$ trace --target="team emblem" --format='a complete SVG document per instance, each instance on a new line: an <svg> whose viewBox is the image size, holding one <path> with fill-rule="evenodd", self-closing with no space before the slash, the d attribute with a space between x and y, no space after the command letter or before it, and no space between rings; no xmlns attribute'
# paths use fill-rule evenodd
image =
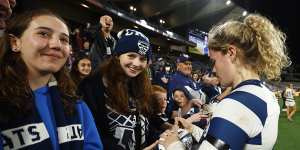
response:
<svg viewBox="0 0 300 150"><path fill-rule="evenodd" d="M137 46L138 44L139 52L138 53L142 55L146 55L146 54L149 49L149 43L148 43L144 41L139 40Z"/></svg>

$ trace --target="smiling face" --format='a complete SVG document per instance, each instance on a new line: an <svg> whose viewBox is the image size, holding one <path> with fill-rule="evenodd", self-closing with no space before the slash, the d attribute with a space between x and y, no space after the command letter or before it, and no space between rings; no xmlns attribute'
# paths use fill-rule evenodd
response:
<svg viewBox="0 0 300 150"><path fill-rule="evenodd" d="M66 61L69 56L70 51L69 40L69 32L66 24L56 17L47 15L41 15L33 18L27 28L22 34L20 38L14 37L11 41L12 48L14 52L19 52L29 71L29 76L34 75L36 76L50 74L54 73L58 71L62 68Z"/></svg>
<svg viewBox="0 0 300 150"><path fill-rule="evenodd" d="M196 73L195 72L192 76L192 77L194 81L198 81L199 77L200 76Z"/></svg>
<svg viewBox="0 0 300 150"><path fill-rule="evenodd" d="M100 18L100 23L103 31L110 32L112 30L113 26L113 21L111 17L107 15L103 16Z"/></svg>
<svg viewBox="0 0 300 150"><path fill-rule="evenodd" d="M178 106L181 108L188 104L188 100L189 101L187 97L186 96L183 91L180 90L176 90L174 93L174 97L173 98Z"/></svg>
<svg viewBox="0 0 300 150"><path fill-rule="evenodd" d="M138 75L143 71L144 71L147 66L147 61L146 57L134 52L128 52L119 56L120 63L121 67L124 71L127 76L133 78L131 77L136 77Z"/></svg>
<svg viewBox="0 0 300 150"><path fill-rule="evenodd" d="M91 61L89 59L85 58L84 58L80 60L78 64L78 70L81 76L88 76L90 74L91 70Z"/></svg>

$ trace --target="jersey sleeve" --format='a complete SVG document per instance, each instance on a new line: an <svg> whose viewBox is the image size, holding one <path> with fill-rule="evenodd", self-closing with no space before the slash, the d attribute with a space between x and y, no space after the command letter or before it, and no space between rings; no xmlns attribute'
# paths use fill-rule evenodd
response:
<svg viewBox="0 0 300 150"><path fill-rule="evenodd" d="M80 113L81 119L83 125L84 141L84 149L87 150L103 150L103 146L95 124L94 119L87 105L82 101L81 101L77 104L77 108L80 110L78 112Z"/></svg>
<svg viewBox="0 0 300 150"><path fill-rule="evenodd" d="M212 136L215 140L219 140L230 146L230 149L243 149L249 137L253 137L259 134L263 127L260 118L250 109L244 104L234 100L228 99L224 99L217 107L210 122L210 125L206 137Z"/></svg>

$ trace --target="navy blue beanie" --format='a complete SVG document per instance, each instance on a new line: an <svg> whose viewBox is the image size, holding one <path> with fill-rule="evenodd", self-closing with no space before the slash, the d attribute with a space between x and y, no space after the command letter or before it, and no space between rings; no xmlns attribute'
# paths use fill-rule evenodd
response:
<svg viewBox="0 0 300 150"><path fill-rule="evenodd" d="M176 63L184 63L186 61L191 61L191 59L189 55L185 54L181 54L180 56L176 58Z"/></svg>
<svg viewBox="0 0 300 150"><path fill-rule="evenodd" d="M117 42L114 52L115 55L119 56L125 53L130 52L134 52L146 57L148 62L151 60L151 55L152 55L150 43L148 38L142 33L138 31L131 29L124 29L118 33L119 40Z"/></svg>

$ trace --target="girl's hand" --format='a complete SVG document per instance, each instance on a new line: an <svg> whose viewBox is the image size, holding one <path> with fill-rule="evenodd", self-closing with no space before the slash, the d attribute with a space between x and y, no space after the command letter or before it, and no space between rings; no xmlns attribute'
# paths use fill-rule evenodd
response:
<svg viewBox="0 0 300 150"><path fill-rule="evenodd" d="M153 150L157 145L159 141L158 140L156 141L147 147L142 150Z"/></svg>
<svg viewBox="0 0 300 150"><path fill-rule="evenodd" d="M165 132L160 135L159 144L163 145L166 148L173 143L176 143L174 142L179 141L178 135L177 131L171 130L166 130Z"/></svg>

